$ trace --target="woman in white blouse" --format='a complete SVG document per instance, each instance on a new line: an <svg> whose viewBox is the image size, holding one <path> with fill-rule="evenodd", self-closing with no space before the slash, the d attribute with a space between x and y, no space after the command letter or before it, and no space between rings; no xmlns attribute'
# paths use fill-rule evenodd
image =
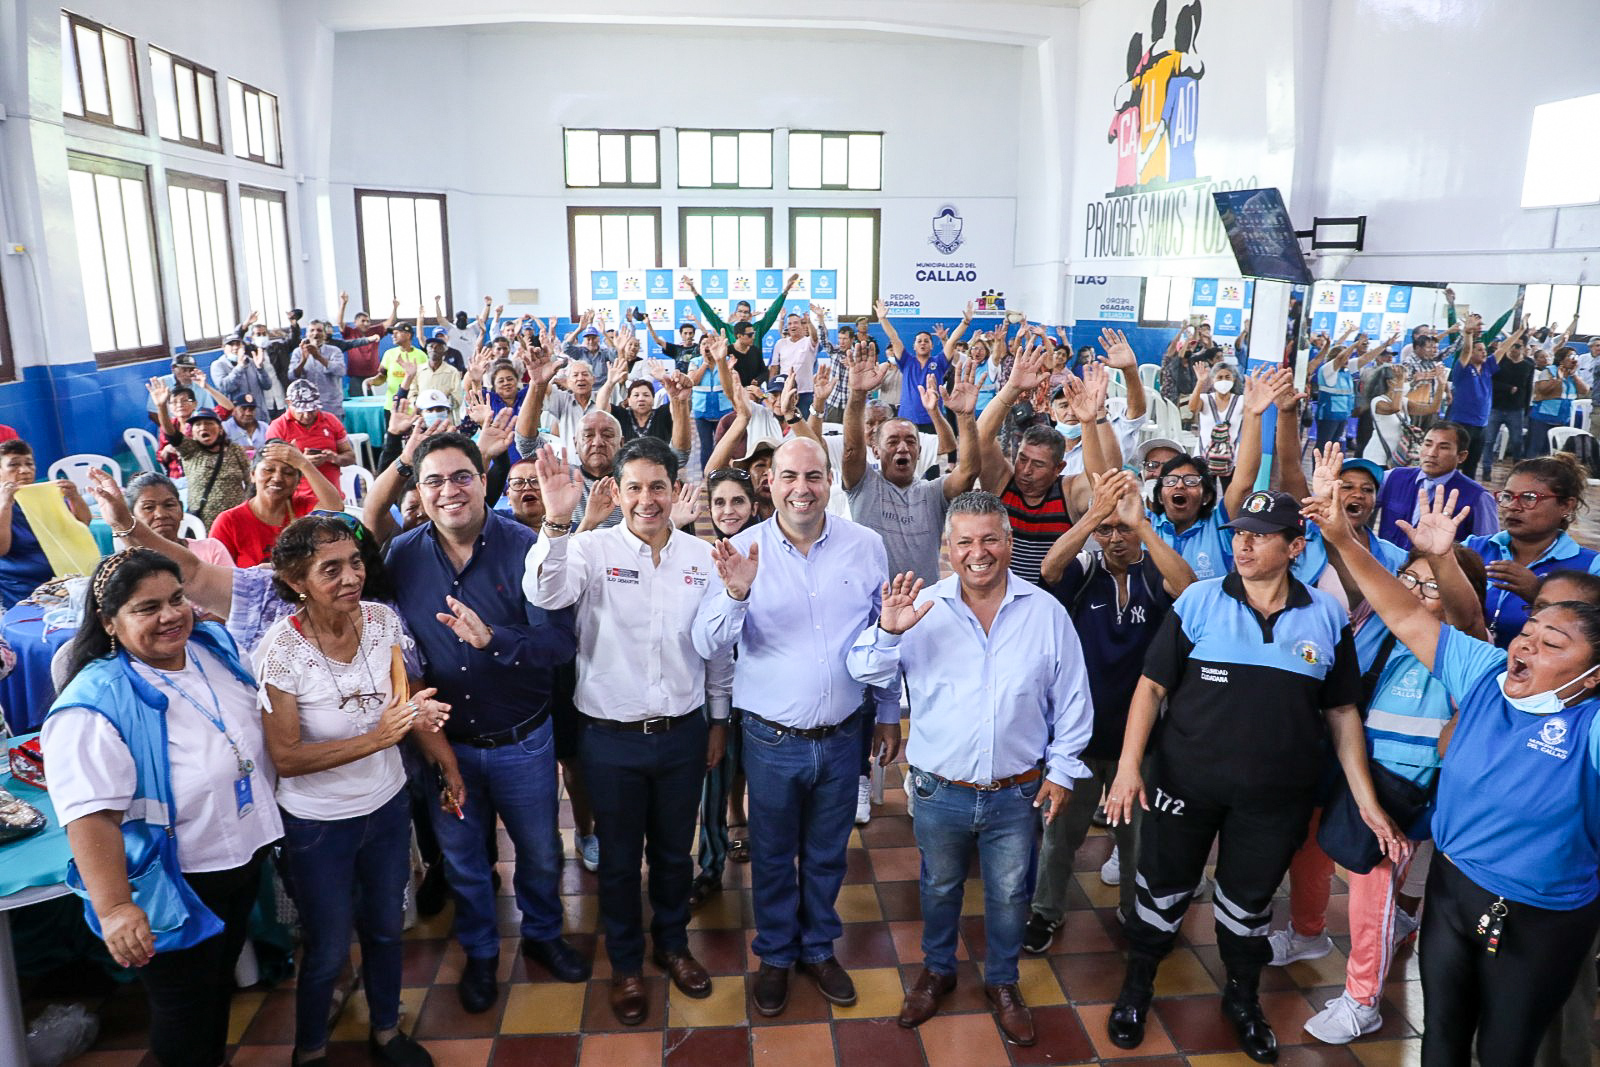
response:
<svg viewBox="0 0 1600 1067"><path fill-rule="evenodd" d="M284 825L283 864L287 885L298 906L305 951L296 991L296 1064L325 1063L329 1012L337 976L348 959L352 928L360 940L362 973L371 1025L370 1049L381 1062L408 1067L432 1064L429 1054L399 1029L404 897L410 873L411 814L399 744L409 735L440 770L443 804L458 805L465 798L454 756L438 731L450 709L433 698L434 688L413 692L401 657L407 640L393 608L360 599L367 573L358 537L371 536L346 516L326 514L301 518L286 528L273 547L273 586L298 610L271 626L256 651L267 747L281 778L277 795Z"/></svg>
<svg viewBox="0 0 1600 1067"><path fill-rule="evenodd" d="M213 1067L224 1060L234 967L260 885L260 865L282 828L267 768L253 681L230 636L217 624L197 624L174 563L147 549L130 549L102 560L92 576L84 623L70 647L68 669L71 680L53 705L42 734L52 798L107 949L120 965L137 968L150 1002L150 1048L161 1067ZM222 924L222 931L186 948L157 952L157 936L130 889L121 827L125 817L171 827L183 879ZM161 774L169 781L173 813L152 799L167 793L150 782Z"/></svg>

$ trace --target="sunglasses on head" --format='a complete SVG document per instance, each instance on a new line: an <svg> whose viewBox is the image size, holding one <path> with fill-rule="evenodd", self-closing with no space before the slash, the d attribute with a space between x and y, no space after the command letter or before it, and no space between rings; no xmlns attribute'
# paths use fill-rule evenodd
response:
<svg viewBox="0 0 1600 1067"><path fill-rule="evenodd" d="M751 482L751 476L747 471L735 467L731 467L709 472L707 476L707 482L728 479L745 482Z"/></svg>
<svg viewBox="0 0 1600 1067"><path fill-rule="evenodd" d="M311 516L335 521L349 529L354 539L361 541L365 539L367 532L365 527L359 519L347 513L328 510L316 509L307 514Z"/></svg>

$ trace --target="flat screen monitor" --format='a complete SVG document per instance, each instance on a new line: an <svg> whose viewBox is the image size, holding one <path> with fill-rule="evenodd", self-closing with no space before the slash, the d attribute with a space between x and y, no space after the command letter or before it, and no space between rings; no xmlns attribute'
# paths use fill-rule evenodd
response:
<svg viewBox="0 0 1600 1067"><path fill-rule="evenodd" d="M1306 284L1313 280L1279 190L1275 188L1231 190L1212 194L1234 252L1241 276Z"/></svg>

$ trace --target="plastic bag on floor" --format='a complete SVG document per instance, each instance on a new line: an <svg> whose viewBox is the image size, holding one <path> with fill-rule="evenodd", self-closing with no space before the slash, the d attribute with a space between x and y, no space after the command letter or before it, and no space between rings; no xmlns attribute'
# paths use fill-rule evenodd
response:
<svg viewBox="0 0 1600 1067"><path fill-rule="evenodd" d="M33 1021L26 1036L26 1047L30 1067L55 1067L86 1052L93 1044L99 1032L99 1019L88 1012L82 1004L51 1004Z"/></svg>

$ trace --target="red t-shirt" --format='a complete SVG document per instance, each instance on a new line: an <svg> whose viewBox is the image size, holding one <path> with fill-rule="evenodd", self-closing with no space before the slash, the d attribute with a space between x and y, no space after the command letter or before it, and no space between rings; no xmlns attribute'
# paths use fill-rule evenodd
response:
<svg viewBox="0 0 1600 1067"><path fill-rule="evenodd" d="M270 525L257 518L247 502L222 512L213 522L210 535L224 545L238 567L251 567L270 560L272 548L284 525ZM314 511L314 503L304 503L295 498L291 503L295 519Z"/></svg>
<svg viewBox="0 0 1600 1067"><path fill-rule="evenodd" d="M321 450L336 452L340 442L347 438L347 432L341 422L326 411L319 411L310 426L303 425L287 411L269 424L266 436L269 440L276 438L291 444L304 453ZM303 503L315 504L316 492L303 478L294 495L296 505ZM337 462L317 464L317 469L337 488L340 483L339 466Z"/></svg>
<svg viewBox="0 0 1600 1067"><path fill-rule="evenodd" d="M7 425L0 424L0 443L7 441L18 439L19 435L15 429Z"/></svg>

